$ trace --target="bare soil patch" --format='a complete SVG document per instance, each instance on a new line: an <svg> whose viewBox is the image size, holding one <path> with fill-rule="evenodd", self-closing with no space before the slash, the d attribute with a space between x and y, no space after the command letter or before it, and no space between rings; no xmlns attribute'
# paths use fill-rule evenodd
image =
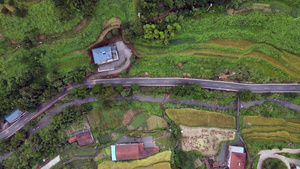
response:
<svg viewBox="0 0 300 169"><path fill-rule="evenodd" d="M80 22L82 23L80 23L74 27L75 32L76 31L82 28L85 24L87 20L87 18L82 18L84 19Z"/></svg>
<svg viewBox="0 0 300 169"><path fill-rule="evenodd" d="M196 150L200 152L202 154L206 156L216 155L219 149L219 144L223 141L229 141L234 139L235 137L235 130L233 129L223 129L213 128L193 127L188 127L180 125L180 128L182 132L182 150L185 151L189 151Z"/></svg>
<svg viewBox="0 0 300 169"><path fill-rule="evenodd" d="M10 11L12 12L17 8L13 6L8 5L10 4L5 3L3 5Z"/></svg>
<svg viewBox="0 0 300 169"><path fill-rule="evenodd" d="M137 113L133 110L131 109L125 112L123 122L122 122L125 127L126 125L130 124L130 123L134 118L136 114Z"/></svg>

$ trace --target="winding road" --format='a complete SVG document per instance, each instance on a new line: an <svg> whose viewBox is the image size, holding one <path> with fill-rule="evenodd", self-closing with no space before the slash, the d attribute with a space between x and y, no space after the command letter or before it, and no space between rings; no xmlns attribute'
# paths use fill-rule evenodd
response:
<svg viewBox="0 0 300 169"><path fill-rule="evenodd" d="M114 85L120 84L125 86L129 86L133 84L137 84L140 86L175 86L179 84L187 83L191 84L195 83L201 85L203 88L230 91L249 90L255 93L277 92L286 93L300 93L300 84L247 84L231 82L218 81L197 79L183 78L116 78L114 79L108 79L88 80L82 83L78 83L84 85L89 88L93 87L95 84L102 83L110 83ZM67 95L70 91L78 86L78 84L73 84L73 85L59 94L55 97L43 104L39 106L36 112L29 114L27 114L17 122L13 124L8 128L4 130L0 133L0 139L9 138L19 130L29 121L34 118L35 118L45 111L51 107L61 98Z"/></svg>

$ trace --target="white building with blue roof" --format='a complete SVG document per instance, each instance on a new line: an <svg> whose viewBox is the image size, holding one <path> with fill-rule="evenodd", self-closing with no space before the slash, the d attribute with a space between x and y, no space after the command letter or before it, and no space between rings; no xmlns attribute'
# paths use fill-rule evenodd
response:
<svg viewBox="0 0 300 169"><path fill-rule="evenodd" d="M94 61L94 63L98 65L103 64L110 62L115 61L119 59L117 51L116 46L104 46L104 47L93 49L92 50L93 57Z"/></svg>
<svg viewBox="0 0 300 169"><path fill-rule="evenodd" d="M8 123L12 123L13 122L20 117L23 113L24 112L19 111L21 110L15 109L10 113L11 114L5 115L5 119Z"/></svg>

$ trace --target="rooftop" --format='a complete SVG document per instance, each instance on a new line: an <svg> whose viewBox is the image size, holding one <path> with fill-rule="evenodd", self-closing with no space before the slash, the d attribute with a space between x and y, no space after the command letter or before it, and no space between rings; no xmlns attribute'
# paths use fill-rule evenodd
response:
<svg viewBox="0 0 300 169"><path fill-rule="evenodd" d="M145 157L150 156L160 151L159 150L158 148L144 148L144 143L135 143L133 144L123 144L113 145L111 146L112 156L112 160L114 161L125 160L129 160L145 158Z"/></svg>
<svg viewBox="0 0 300 169"><path fill-rule="evenodd" d="M94 57L94 63L96 64L106 62L108 60L112 59L111 48L112 47L107 46L103 47L94 49L92 49L93 59Z"/></svg>
<svg viewBox="0 0 300 169"><path fill-rule="evenodd" d="M16 109L14 109L10 114L6 115L5 116L5 120L9 122L10 123L11 123L19 117L22 113L20 110Z"/></svg>
<svg viewBox="0 0 300 169"><path fill-rule="evenodd" d="M76 141L77 141L79 146L82 146L93 143L94 141L94 140L90 132L88 131L89 132L85 132L78 134L77 135L72 137L68 139L68 141L70 144Z"/></svg>
<svg viewBox="0 0 300 169"><path fill-rule="evenodd" d="M246 153L240 153L232 152L231 155L230 165L230 169L245 169L246 161Z"/></svg>

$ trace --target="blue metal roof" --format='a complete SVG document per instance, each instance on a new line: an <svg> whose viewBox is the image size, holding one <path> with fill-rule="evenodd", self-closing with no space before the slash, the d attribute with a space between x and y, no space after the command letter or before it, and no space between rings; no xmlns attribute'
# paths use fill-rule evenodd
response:
<svg viewBox="0 0 300 169"><path fill-rule="evenodd" d="M6 115L5 116L5 120L9 122L10 123L17 119L22 113L20 110L16 109L14 109L10 114Z"/></svg>
<svg viewBox="0 0 300 169"><path fill-rule="evenodd" d="M112 161L116 161L116 156L115 149L115 145L111 145L111 149Z"/></svg>
<svg viewBox="0 0 300 169"><path fill-rule="evenodd" d="M105 46L105 47L93 49L92 51L93 55L94 61L95 64L103 62L105 62L110 59L112 59L111 51L111 47L107 46Z"/></svg>

